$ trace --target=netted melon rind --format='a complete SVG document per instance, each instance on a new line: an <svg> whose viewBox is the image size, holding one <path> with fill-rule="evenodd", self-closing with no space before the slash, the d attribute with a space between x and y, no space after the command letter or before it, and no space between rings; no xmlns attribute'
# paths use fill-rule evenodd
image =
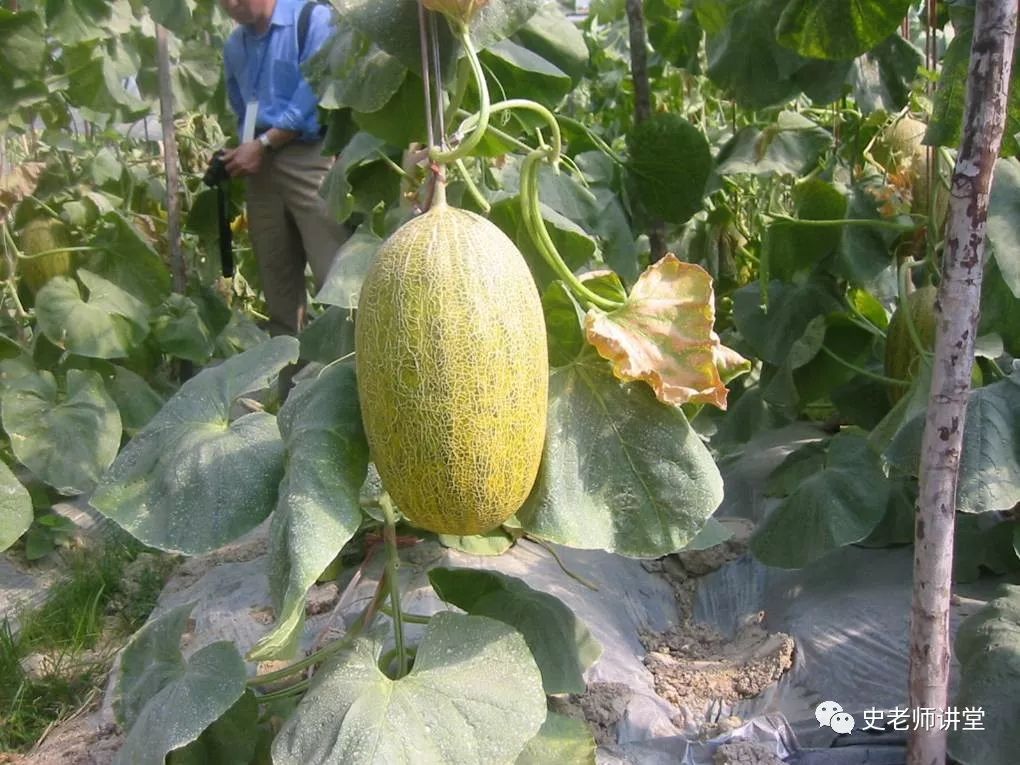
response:
<svg viewBox="0 0 1020 765"><path fill-rule="evenodd" d="M463 535L481 533L498 526L519 508L532 488L542 456L547 412L548 362L544 321L538 292L524 259L511 240L489 221L472 213L442 205L405 224L383 244L359 296L355 338L359 396L370 449L384 485L401 511L417 526L438 533Z"/></svg>

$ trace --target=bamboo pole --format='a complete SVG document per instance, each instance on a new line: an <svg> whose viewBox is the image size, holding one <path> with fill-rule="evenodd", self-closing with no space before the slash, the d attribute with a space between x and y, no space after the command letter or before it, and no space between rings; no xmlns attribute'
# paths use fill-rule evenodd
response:
<svg viewBox="0 0 1020 765"><path fill-rule="evenodd" d="M167 29L160 24L156 24L159 91L164 162L166 175L168 231L167 235L170 251L171 268L174 292L185 293L187 277L180 238L181 226L180 185L178 154L174 121L174 106L171 79Z"/></svg>

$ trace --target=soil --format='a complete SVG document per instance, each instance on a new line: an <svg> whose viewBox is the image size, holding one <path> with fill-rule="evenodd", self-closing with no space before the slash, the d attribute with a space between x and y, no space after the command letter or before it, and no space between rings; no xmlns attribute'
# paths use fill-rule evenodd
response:
<svg viewBox="0 0 1020 765"><path fill-rule="evenodd" d="M784 633L769 633L763 626L764 613L759 613L729 637L706 625L693 621L693 604L699 578L746 554L752 525L748 522L728 524L734 533L730 540L707 550L682 552L650 564L649 568L660 572L674 583L681 619L679 625L663 633L647 633L640 636L647 652L643 662L653 675L656 692L679 709L673 724L688 733L707 740L740 726L744 721L726 712L734 702L755 697L775 682L792 666L795 644L792 637Z"/></svg>
<svg viewBox="0 0 1020 765"><path fill-rule="evenodd" d="M761 744L748 741L734 741L720 745L714 756L714 765L783 765L783 761Z"/></svg>
<svg viewBox="0 0 1020 765"><path fill-rule="evenodd" d="M550 709L572 718L586 720L598 745L615 744L617 740L616 727L622 717L633 692L629 686L619 683L594 683L589 685L584 694L572 694L566 697L553 697L550 701Z"/></svg>

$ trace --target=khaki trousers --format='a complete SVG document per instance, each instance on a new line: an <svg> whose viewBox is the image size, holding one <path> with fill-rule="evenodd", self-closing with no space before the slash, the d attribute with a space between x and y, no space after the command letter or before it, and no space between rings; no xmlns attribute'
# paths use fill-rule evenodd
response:
<svg viewBox="0 0 1020 765"><path fill-rule="evenodd" d="M334 159L329 156L322 156L322 144L292 142L264 156L259 172L248 177L246 187L247 216L249 231L269 314L268 329L272 335L297 334L304 325L306 310L305 268L310 267L317 291L321 287L340 247L347 237L347 228L334 220L318 190Z"/></svg>

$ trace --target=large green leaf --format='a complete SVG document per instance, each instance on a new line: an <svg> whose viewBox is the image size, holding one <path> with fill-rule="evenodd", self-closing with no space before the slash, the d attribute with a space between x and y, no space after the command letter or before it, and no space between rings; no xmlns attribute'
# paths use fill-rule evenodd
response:
<svg viewBox="0 0 1020 765"><path fill-rule="evenodd" d="M335 4L342 18L384 51L398 60L405 67L421 75L421 59L417 3L402 2L398 0L338 0ZM452 38L447 24L437 24L441 38L441 50L450 51L452 46ZM454 60L448 52L442 63L444 71L449 71Z"/></svg>
<svg viewBox="0 0 1020 765"><path fill-rule="evenodd" d="M637 197L651 215L670 223L684 223L703 206L701 202L712 166L712 160L707 140L700 130L677 114L660 112L633 127L626 138L629 155L628 168Z"/></svg>
<svg viewBox="0 0 1020 765"><path fill-rule="evenodd" d="M0 62L0 71L9 77L16 75L32 75L38 72L45 59L47 49L43 24L38 14L31 11L13 12L6 9L0 9L0 47L5 53Z"/></svg>
<svg viewBox="0 0 1020 765"><path fill-rule="evenodd" d="M723 176L728 175L748 174L762 176L777 174L801 177L817 167L822 156L833 144L832 134L815 122L793 112L784 111L779 114L775 122L761 129L751 126L741 129L721 150L717 158L716 174Z"/></svg>
<svg viewBox="0 0 1020 765"><path fill-rule="evenodd" d="M110 0L80 0L70 3L59 0L45 0L46 20L46 32L63 46L103 39L110 35L109 25L105 23L110 15Z"/></svg>
<svg viewBox="0 0 1020 765"><path fill-rule="evenodd" d="M115 765L163 765L167 754L194 741L211 725L230 710L246 691L246 671L244 662L232 642L224 641L211 644L199 650L186 662L178 646L194 602L177 607L145 625L129 642L122 656L121 672L117 685L117 709L119 717L128 734L115 760Z"/></svg>
<svg viewBox="0 0 1020 765"><path fill-rule="evenodd" d="M1020 748L1020 728L1016 724L1020 716L1020 586L1003 586L1000 595L962 623L957 633L954 653L960 663L960 687L954 702L954 707L973 711L969 721L965 718L949 733L949 751L954 761L966 765L1012 765ZM976 723L978 730L970 727Z"/></svg>
<svg viewBox="0 0 1020 765"><path fill-rule="evenodd" d="M644 383L624 384L614 378L609 365L590 351L570 365L554 370L550 377L549 410L545 452L533 492L517 515L527 532L572 547L605 550L635 557L657 557L682 549L694 537L722 500L722 482L713 459L679 408L661 405Z"/></svg>
<svg viewBox="0 0 1020 765"><path fill-rule="evenodd" d="M337 0L336 5L342 18L368 37L383 50L400 60L404 66L421 75L418 11L417 4L399 0ZM490 0L481 9L471 23L471 37L478 48L484 48L514 33L531 17L542 4L542 0ZM437 25L440 35L440 51L455 51L448 25L440 19ZM443 63L443 71L453 71L453 61L448 54Z"/></svg>
<svg viewBox="0 0 1020 765"><path fill-rule="evenodd" d="M84 299L77 283L69 277L58 276L51 279L41 288L36 298L36 311L39 327L48 339L56 345L78 355L95 358L125 358L148 334L148 310L144 304L111 282L85 269L79 269L78 277L89 292Z"/></svg>
<svg viewBox="0 0 1020 765"><path fill-rule="evenodd" d="M255 761L256 751L260 742L256 733L259 720L259 704L252 690L247 690L233 706L200 735L198 739L184 747L173 751L167 760L167 765L245 765L250 765Z"/></svg>
<svg viewBox="0 0 1020 765"><path fill-rule="evenodd" d="M328 364L354 352L354 314L351 310L337 306L331 306L304 329L299 336L300 348L300 356L302 360Z"/></svg>
<svg viewBox="0 0 1020 765"><path fill-rule="evenodd" d="M894 113L906 106L909 101L912 85L917 78L918 68L923 65L924 53L898 34L893 34L866 54L853 61L845 80L851 87L856 104L866 115L883 109L886 113Z"/></svg>
<svg viewBox="0 0 1020 765"><path fill-rule="evenodd" d="M942 59L937 90L931 116L925 138L925 143L931 145L957 147L960 143L963 123L966 89L973 39L973 27L971 23L961 22ZM1010 85L1011 96L1008 100L1005 126L999 156L1016 156L1020 149L1017 136L1020 131L1020 98L1016 98L1020 90L1020 68L1013 67ZM973 9L961 3L959 7L965 9L953 21L973 13Z"/></svg>
<svg viewBox="0 0 1020 765"><path fill-rule="evenodd" d="M1020 499L1020 372L1015 371L1011 377L972 391L968 400L960 460L956 507L963 512L976 513L1011 509ZM890 462L904 472L917 476L919 470L921 441L925 423L925 412L920 412L900 429L885 454Z"/></svg>
<svg viewBox="0 0 1020 765"><path fill-rule="evenodd" d="M834 549L865 539L884 517L890 488L877 454L872 451L863 435L842 431L828 442L823 461L819 458L817 445L808 446L811 460L806 460L800 451L792 453L780 466L772 479L773 485L780 488L795 488L758 528L752 538L751 548L755 556L765 564L786 568L800 568ZM782 475L791 471L796 475L794 481Z"/></svg>
<svg viewBox="0 0 1020 765"><path fill-rule="evenodd" d="M164 404L164 400L139 374L118 365L114 365L112 376L105 377L107 391L116 404L120 413L123 430L127 436L134 437L157 414Z"/></svg>
<svg viewBox="0 0 1020 765"><path fill-rule="evenodd" d="M126 446L98 486L90 503L146 544L164 550L195 554L215 549L256 527L273 509L283 471L283 446L274 416L260 411L229 421L231 405L241 394L268 385L284 366L298 359L298 341L290 337L277 337L201 373L185 383L154 419Z"/></svg>
<svg viewBox="0 0 1020 765"><path fill-rule="evenodd" d="M350 765L471 765L511 761L538 732L547 714L540 673L521 634L504 624L485 617L442 612L432 617L418 648L411 673L393 681L377 667L381 646L364 640L318 672L296 713L285 723L272 748L275 765L329 765L340 762Z"/></svg>
<svg viewBox="0 0 1020 765"><path fill-rule="evenodd" d="M363 224L357 230L342 246L328 273L322 288L315 298L319 302L352 310L357 307L357 299L364 279L375 258L383 240L371 230L370 226Z"/></svg>
<svg viewBox="0 0 1020 765"><path fill-rule="evenodd" d="M987 228L988 241L1002 277L1015 297L1020 299L1020 258L1015 257L1020 250L1020 160L1010 158L997 161L994 172L994 179L989 201Z"/></svg>
<svg viewBox="0 0 1020 765"><path fill-rule="evenodd" d="M289 396L279 415L279 426L287 451L286 466L278 504L271 523L269 572L270 588L277 619L275 628L262 639L249 656L255 661L291 653L303 627L305 594L358 529L362 518L358 495L367 473L368 448L363 431L353 361L328 367L313 380L300 384Z"/></svg>
<svg viewBox="0 0 1020 765"><path fill-rule="evenodd" d="M821 227L810 224L815 221L838 220L845 217L847 206L846 194L834 185L818 178L808 178L794 186L793 195L798 221L776 221L770 226L765 240L768 244L768 262L770 274L786 282L795 281L795 277L806 275L822 260L834 252L839 245L841 233L841 226Z"/></svg>
<svg viewBox="0 0 1020 765"><path fill-rule="evenodd" d="M103 224L90 244L100 250L87 258L86 267L114 283L122 289L151 306L157 306L170 292L170 271L154 248L120 212L114 210L103 215Z"/></svg>
<svg viewBox="0 0 1020 765"><path fill-rule="evenodd" d="M348 107L361 112L373 112L383 107L398 90L406 77L407 69L398 59L383 50L368 37L351 25L341 25L321 53L309 63L310 76L319 78L320 105L328 110Z"/></svg>
<svg viewBox="0 0 1020 765"><path fill-rule="evenodd" d="M789 100L799 92L800 87L792 76L806 61L794 52L780 46L775 37L775 26L787 0L750 0L736 6L719 33L710 37L707 44L708 75L717 84L731 93L735 99L747 108L762 108Z"/></svg>
<svg viewBox="0 0 1020 765"><path fill-rule="evenodd" d="M74 69L70 75L70 87L64 92L72 105L103 115L114 115L116 119L127 121L139 118L148 111L149 106L126 87L124 73L118 69L119 61L107 55L105 46L96 46L93 57L81 66ZM73 6L73 3L64 3L65 6Z"/></svg>
<svg viewBox="0 0 1020 765"><path fill-rule="evenodd" d="M537 736L530 741L515 761L515 765L549 765L553 763L565 765L596 765L596 744L587 723L583 720L573 718L550 711Z"/></svg>
<svg viewBox="0 0 1020 765"><path fill-rule="evenodd" d="M896 296L896 266L890 247L903 233L878 226L854 225L845 227L832 269L834 273L847 279L853 285L867 289L881 299L892 298ZM852 187L846 218L864 220L884 220L880 208L879 196L885 188L885 182L880 178L869 178Z"/></svg>
<svg viewBox="0 0 1020 765"><path fill-rule="evenodd" d="M1020 357L1020 299L1014 295L1005 280L999 267L997 258L992 258L986 264L982 287L981 310L978 333L978 337L992 333L1000 335L1006 352L1015 358Z"/></svg>
<svg viewBox="0 0 1020 765"><path fill-rule="evenodd" d="M28 491L18 480L6 463L0 462L0 551L4 551L17 541L32 524L33 516L33 504Z"/></svg>
<svg viewBox="0 0 1020 765"><path fill-rule="evenodd" d="M145 0L145 5L154 21L162 25L179 37L183 36L188 30L196 4L196 0Z"/></svg>
<svg viewBox="0 0 1020 765"><path fill-rule="evenodd" d="M586 627L562 601L550 594L533 589L521 580L495 571L435 567L428 571L429 581L441 599L471 614L490 617L517 629L523 636L542 673L543 685L546 694L569 693L583 693L586 688L583 673L601 656L601 647L591 635Z"/></svg>
<svg viewBox="0 0 1020 765"><path fill-rule="evenodd" d="M849 60L869 51L895 31L911 6L913 0L790 0L780 18L776 31L779 42L808 58Z"/></svg>
<svg viewBox="0 0 1020 765"><path fill-rule="evenodd" d="M10 439L15 456L38 477L64 494L76 494L90 491L116 457L121 437L121 419L116 405L104 388L102 378L95 372L71 369L67 375L65 392L58 391L57 381L50 372L24 375L13 382L2 397L2 413L3 426Z"/></svg>
<svg viewBox="0 0 1020 765"><path fill-rule="evenodd" d="M558 277L541 254L530 235L525 224L519 195L501 199L493 203L488 218L515 242L528 263L537 284L542 289ZM587 264L596 255L596 242L583 228L561 214L553 207L540 203L540 213L557 251L571 270L577 271Z"/></svg>
<svg viewBox="0 0 1020 765"><path fill-rule="evenodd" d="M341 157L333 166L323 182L321 191L337 221L342 223L349 218L354 209L354 199L350 179L350 175L355 169L378 159L378 154L385 144L383 140L368 132L360 132L354 135L341 154Z"/></svg>
<svg viewBox="0 0 1020 765"><path fill-rule="evenodd" d="M199 364L205 363L213 353L214 343L211 331L206 325L195 302L188 297L178 294L172 294L153 311L151 322L153 337L165 353Z"/></svg>
<svg viewBox="0 0 1020 765"><path fill-rule="evenodd" d="M516 32L515 38L528 48L552 63L576 81L584 74L589 61L589 53L584 36L576 24L569 20L557 4L547 2Z"/></svg>
<svg viewBox="0 0 1020 765"><path fill-rule="evenodd" d="M498 90L499 98L529 98L550 107L555 106L572 87L570 76L541 56L510 40L501 40L488 47L480 56L483 65L490 74Z"/></svg>
<svg viewBox="0 0 1020 765"><path fill-rule="evenodd" d="M813 281L798 285L788 285L778 281L768 283L767 302L763 304L760 284L749 284L733 294L733 320L740 334L760 359L778 365L783 363L796 343L802 338L812 320L841 309L840 303L829 290ZM811 353L803 362L808 360L815 354Z"/></svg>

